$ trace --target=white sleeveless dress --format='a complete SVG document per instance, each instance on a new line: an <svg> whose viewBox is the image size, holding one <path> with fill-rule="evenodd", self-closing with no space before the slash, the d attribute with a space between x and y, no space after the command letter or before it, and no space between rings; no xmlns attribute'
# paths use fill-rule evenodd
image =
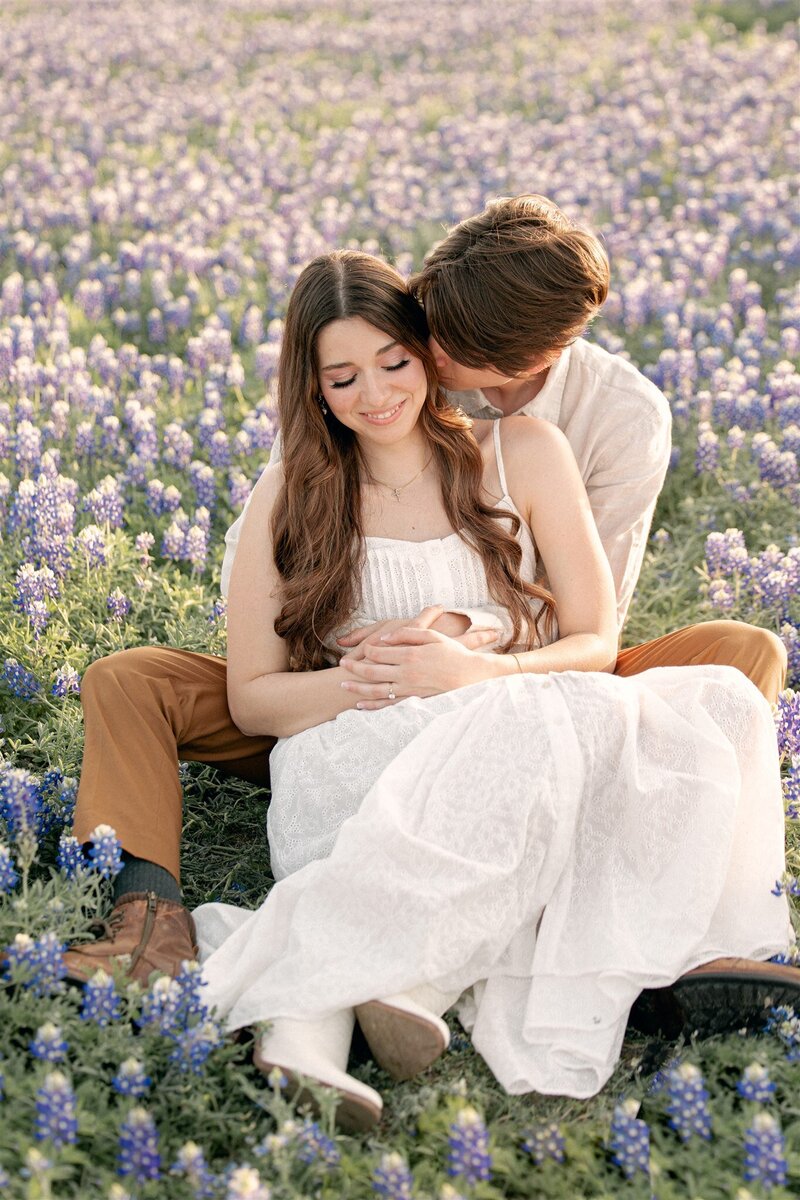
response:
<svg viewBox="0 0 800 1200"><path fill-rule="evenodd" d="M208 1002L220 1007L231 1029L280 1016L311 1017L429 982L449 993L473 988L469 1011L461 1010L476 1047L507 1091L591 1096L607 1081L618 1058L630 1007L642 988L667 984L697 964L722 955L764 958L785 949L791 937L787 900L770 892L784 868L784 821L773 723L769 706L749 679L731 667L658 668L630 678L579 672L511 676L373 712L352 711L278 743L270 759L273 793L268 822L275 886L256 912L216 903L195 910ZM492 603L479 559L456 535L425 544L368 539L359 623L410 614L433 602L464 610L490 610L501 627L508 617ZM533 579L535 557L530 532L522 526L524 570ZM504 506L512 509L496 441Z"/></svg>

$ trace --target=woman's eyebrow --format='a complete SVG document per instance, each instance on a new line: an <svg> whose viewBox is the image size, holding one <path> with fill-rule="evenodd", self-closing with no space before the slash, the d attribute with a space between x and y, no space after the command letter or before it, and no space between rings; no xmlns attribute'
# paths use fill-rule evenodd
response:
<svg viewBox="0 0 800 1200"><path fill-rule="evenodd" d="M341 362L326 365L321 368L321 370L326 371L344 367L352 367L354 364L350 362ZM399 344L397 340L396 340L377 350L375 357L378 357L388 352Z"/></svg>

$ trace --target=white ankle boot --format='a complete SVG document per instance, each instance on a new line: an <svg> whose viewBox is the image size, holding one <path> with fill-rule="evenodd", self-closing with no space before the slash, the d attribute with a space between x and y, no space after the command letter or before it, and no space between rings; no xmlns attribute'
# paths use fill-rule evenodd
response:
<svg viewBox="0 0 800 1200"><path fill-rule="evenodd" d="M345 1009L318 1020L274 1019L270 1029L256 1043L253 1058L254 1064L267 1075L277 1066L294 1082L297 1076L306 1076L324 1087L335 1089L341 1096L336 1112L336 1124L345 1132L361 1132L370 1128L380 1119L383 1105L379 1093L347 1074L346 1069L355 1018L353 1009ZM301 1102L316 1103L310 1092L303 1090L294 1098Z"/></svg>
<svg viewBox="0 0 800 1200"><path fill-rule="evenodd" d="M429 985L423 984L409 991L362 1004L356 1008L356 1016L375 1060L396 1080L406 1080L424 1070L443 1053L449 1043L449 1029L441 1017L459 998L460 993L445 994Z"/></svg>

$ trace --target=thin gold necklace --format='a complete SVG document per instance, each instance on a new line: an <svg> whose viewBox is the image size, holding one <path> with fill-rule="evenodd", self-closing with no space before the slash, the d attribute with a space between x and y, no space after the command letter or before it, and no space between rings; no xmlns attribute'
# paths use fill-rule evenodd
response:
<svg viewBox="0 0 800 1200"><path fill-rule="evenodd" d="M368 471L369 478L368 482L382 486L393 493L396 501L400 503L400 493L413 483L422 475L429 465L432 460L431 454L420 470L410 479L405 483L395 486L378 479Z"/></svg>

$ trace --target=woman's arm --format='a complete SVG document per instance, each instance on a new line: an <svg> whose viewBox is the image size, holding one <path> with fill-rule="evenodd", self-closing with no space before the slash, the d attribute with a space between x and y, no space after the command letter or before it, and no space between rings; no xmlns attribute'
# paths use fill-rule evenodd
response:
<svg viewBox="0 0 800 1200"><path fill-rule="evenodd" d="M278 464L267 467L254 489L241 530L229 586L227 684L229 710L234 722L244 734L287 736L333 718L340 712L355 707L356 699L340 686L346 676L339 667L308 672L290 672L285 642L275 633L274 624L281 608L279 575L272 554L271 515L283 482L283 468Z"/></svg>
<svg viewBox="0 0 800 1200"><path fill-rule="evenodd" d="M501 438L509 491L532 531L537 553L543 562L556 604L560 638L553 644L519 654L523 670L537 672L573 670L613 671L618 651L618 634L613 576L595 524L584 484L568 440L556 425L540 419L517 415L501 422Z"/></svg>
<svg viewBox="0 0 800 1200"><path fill-rule="evenodd" d="M386 636L382 646L370 646L364 663L341 661L350 681L344 687L357 696L361 708L384 707L386 682L391 681L398 700L409 695L431 695L486 679L519 672L543 673L569 670L612 671L617 657L616 601L610 568L600 541L577 464L566 438L555 425L532 417L510 417L502 422L502 443L509 489L516 505L531 528L538 553L545 566L557 608L560 640L542 648L511 654L471 652L429 630L398 630Z"/></svg>

